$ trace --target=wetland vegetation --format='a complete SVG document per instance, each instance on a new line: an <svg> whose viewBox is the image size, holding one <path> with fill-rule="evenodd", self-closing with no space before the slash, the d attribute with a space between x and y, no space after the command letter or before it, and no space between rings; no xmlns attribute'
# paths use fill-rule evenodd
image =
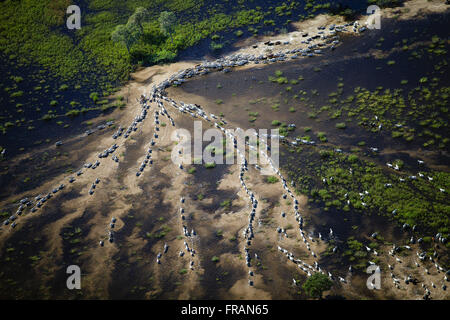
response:
<svg viewBox="0 0 450 320"><path fill-rule="evenodd" d="M0 102L3 107L0 114L0 146L8 148L11 154L19 153L38 144L45 135L41 129L50 125L61 134L80 132L77 128L83 122L73 119L81 115L85 118L91 118L119 107L123 107L125 103L108 98L117 90L117 86L128 80L130 73L140 67L172 61L179 55L211 47L215 53L243 36L256 36L286 30L291 21L313 16L322 12L342 12L339 2L328 3L324 1L309 0L305 3L293 0L280 3L276 1L181 1L177 0L161 1L140 0L136 1L86 1L80 4L82 15L82 25L80 30L66 30L66 9L71 2L66 0L32 1L3 1L0 6L0 19L2 26L0 33L0 55L3 78L0 88ZM127 22L138 7L146 8L148 15L139 21L140 35L129 47L113 41L111 36L116 27ZM176 16L176 23L171 26L170 33L166 32L158 19L162 10ZM20 146L10 144L9 135L21 136ZM359 10L364 7L355 0L344 8ZM38 139L31 142L27 131L37 132ZM53 119L61 119L64 130L53 124ZM95 91L97 99L88 99Z"/></svg>
<svg viewBox="0 0 450 320"><path fill-rule="evenodd" d="M286 146L282 154L282 165L299 193L309 196L310 205L336 214L340 212L353 212L365 215L375 214L384 216L400 225L416 226L422 235L431 237L440 232L448 238L450 230L448 190L450 186L448 145L449 93L448 63L447 54L449 47L444 26L446 17L434 16L411 27L409 22L383 22L394 32L372 35L365 43L351 40L336 50L336 62L326 57L312 59L307 62L290 62L257 70L239 72L241 84L225 77L220 77L220 90L209 85L206 90L200 89L207 81L214 86L217 81L215 75L207 76L208 80L195 80L182 86L183 90L205 96L213 100L220 99L221 105L212 107L215 114L227 109L227 118L246 127L278 128L281 134L291 140L299 139L318 142L318 146ZM246 102L235 95L238 87L241 95L251 98ZM247 112L249 119L242 122L242 108ZM367 54L373 47L383 52L375 54ZM339 60L344 55L351 55L351 59ZM321 73L314 72L320 65ZM419 163L424 156L425 165ZM272 178L265 180L270 183Z"/></svg>

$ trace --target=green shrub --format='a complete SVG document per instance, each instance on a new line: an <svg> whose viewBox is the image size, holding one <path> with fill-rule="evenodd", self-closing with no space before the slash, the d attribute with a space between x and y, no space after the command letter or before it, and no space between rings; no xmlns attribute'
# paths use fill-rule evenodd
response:
<svg viewBox="0 0 450 320"><path fill-rule="evenodd" d="M274 120L271 122L272 126L278 126L282 123L278 120Z"/></svg>
<svg viewBox="0 0 450 320"><path fill-rule="evenodd" d="M317 137L318 137L320 141L325 142L327 142L327 138L325 132L319 132L317 133Z"/></svg>
<svg viewBox="0 0 450 320"><path fill-rule="evenodd" d="M215 168L216 164L215 162L209 162L205 163L204 167L205 165L205 168L209 169L214 168Z"/></svg>
<svg viewBox="0 0 450 320"><path fill-rule="evenodd" d="M196 168L194 167L192 167L188 169L188 173L190 174L194 174L196 172Z"/></svg>
<svg viewBox="0 0 450 320"><path fill-rule="evenodd" d="M90 99L95 103L98 101L99 97L98 98L98 93L96 92L92 92L89 96Z"/></svg>
<svg viewBox="0 0 450 320"><path fill-rule="evenodd" d="M269 176L267 177L266 178L266 182L272 184L276 183L277 181L278 183L278 178L274 176Z"/></svg>
<svg viewBox="0 0 450 320"><path fill-rule="evenodd" d="M222 49L224 45L220 43L212 42L211 41L210 48L214 51L218 51Z"/></svg>
<svg viewBox="0 0 450 320"><path fill-rule="evenodd" d="M76 109L72 109L74 110L71 110L67 112L66 113L65 115L69 117L75 117L79 115L80 113L80 111Z"/></svg>
<svg viewBox="0 0 450 320"><path fill-rule="evenodd" d="M227 199L227 200L222 201L220 204L221 207L230 207L231 205L231 200Z"/></svg>
<svg viewBox="0 0 450 320"><path fill-rule="evenodd" d="M16 91L18 92L14 92L9 96L12 98L19 97L23 96L24 92L22 91Z"/></svg>

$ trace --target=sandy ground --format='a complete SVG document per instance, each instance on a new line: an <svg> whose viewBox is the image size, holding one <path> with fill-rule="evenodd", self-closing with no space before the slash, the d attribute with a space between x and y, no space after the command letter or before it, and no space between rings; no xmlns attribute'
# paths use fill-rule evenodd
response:
<svg viewBox="0 0 450 320"><path fill-rule="evenodd" d="M139 179L135 174L146 153L150 140L155 132L154 119L156 104L152 104L147 118L129 138L112 139L111 132L94 134L86 138L74 137L64 142L70 157L95 162L98 153L116 143L120 146L115 153L121 161L118 165L109 158L100 160L100 166L96 170L88 169L72 184L67 183L67 173L43 183L39 188L13 198L44 193L63 182L67 187L51 199L39 211L21 216L15 229L2 229L0 235L0 250L13 232L26 232L26 226L35 220L58 212L59 218L45 226L41 232L47 236L49 247L35 267L51 270L41 280L50 281L54 273L62 272L65 266L61 261L66 249L61 234L63 228L87 214L90 230L82 242L86 249L83 258L83 298L107 298L112 296L110 288L120 270L118 260L125 257L136 273L151 275L152 282L145 286L143 297L150 299L157 298L188 299L209 298L212 291L215 298L232 299L291 299L299 289L292 285L292 278L306 280L305 274L292 262L276 249L278 244L311 265L314 259L301 239L290 200L281 198L284 192L281 183L267 184L253 167L245 176L247 186L254 192L259 203L254 224L255 237L250 248L252 256L257 252L259 259L252 258L253 286L248 286L249 270L243 258L245 242L242 232L246 226L251 208L246 194L239 184L239 165L229 166L215 188L220 192L235 194L231 209L220 208L212 212L204 207L213 203L211 199L198 200L185 194L194 194L203 187L192 183L193 177L185 168L181 170L169 160L174 143L170 138L174 129L166 118L159 116L167 125L161 126L152 155L154 165L147 166ZM404 285L404 275L410 274L426 282L434 299L446 299L448 294L440 289L443 282L443 273L437 271L429 261L425 263L432 274L424 276L422 267L418 268L414 266L416 247L399 263L386 253L390 250L387 246L379 249L382 271L382 291L363 290L365 279L343 273L349 284L338 284L332 293L355 299L368 298L420 299L424 291L419 285ZM107 117L96 119L100 122L111 117L126 128L141 111L137 100L141 94L148 92L152 85L160 82L179 70L194 66L199 61L190 61L146 68L133 74L132 79L118 94L129 100L124 111L117 110ZM252 48L253 40L244 40L237 44L241 48L237 53L267 53L263 42L270 40L290 41L289 45L278 46L283 49L299 48L302 32L316 33L318 26L341 23L340 18L321 15L312 20L294 24L298 31L279 36L259 38L258 48ZM443 5L418 0L407 2L404 8L383 11L389 17L401 12L400 19L407 19L443 10ZM108 241L108 226L112 217L118 218L114 230L118 239L112 245ZM326 250L327 244L317 238L310 242L311 248L318 256ZM165 105L176 123L192 120ZM401 280L400 289L393 287L387 264L395 265L393 274ZM309 214L304 196L298 195L300 213L307 218ZM197 236L187 239L183 236L183 224L197 231ZM169 230L163 238L145 237L145 233L158 234L164 227ZM100 181L93 195L88 195L88 190L97 177ZM168 252L162 255L161 264L156 263L157 254L162 253L165 243L169 246ZM184 240L197 251L193 257L184 248ZM287 229L287 237L279 235L275 229L280 226ZM176 100L191 101L192 95L170 97ZM194 98L207 110L208 101L202 97ZM70 200L64 200L63 195L80 193ZM180 208L184 208L186 221L181 220ZM131 222L130 214L144 226ZM211 262L212 256L218 256L218 263ZM183 257L178 257L181 249L186 253ZM0 205L5 206L11 199L6 199ZM180 196L185 196L185 203L180 203ZM100 240L106 241L103 247L98 245ZM437 289L431 288L431 283L437 284ZM282 211L286 212L286 218L281 216ZM221 230L221 236L217 236L217 230ZM189 262L194 262L192 271Z"/></svg>

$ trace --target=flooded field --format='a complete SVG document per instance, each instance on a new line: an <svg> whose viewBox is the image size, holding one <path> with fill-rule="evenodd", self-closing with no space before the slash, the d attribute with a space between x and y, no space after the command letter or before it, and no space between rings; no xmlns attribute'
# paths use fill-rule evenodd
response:
<svg viewBox="0 0 450 320"><path fill-rule="evenodd" d="M119 110L94 120L95 126L106 124L87 136L75 134L60 146L41 147L9 164L2 162L0 202L2 221L0 229L0 299L306 299L310 297L302 286L313 274L325 274L334 284L325 297L332 299L448 299L446 274L450 266L448 237L450 233L448 103L450 79L448 75L448 13L415 20L385 19L381 30L342 34L334 51L324 45L321 53L268 64L263 63L231 68L230 72L215 71L160 89L155 86L184 69L192 70L201 63L197 60L144 70L136 74L133 89L123 88L119 95L129 92L129 103L119 117ZM280 129L280 170L264 176L258 167L239 160L230 165L210 163L177 165L172 161L178 141L173 138L178 128L193 131L194 121L203 121L203 132L208 128ZM70 291L66 286L66 267L77 264L82 272L82 289ZM382 290L369 290L366 285L367 266L378 265L382 275ZM263 47L267 56L284 49L281 44ZM25 184L26 177L33 175L32 184ZM113 146L113 151L100 155ZM110 117L116 120L107 126Z"/></svg>
<svg viewBox="0 0 450 320"><path fill-rule="evenodd" d="M316 132L326 132L328 141L334 145L341 146L348 150L362 140L369 146L376 145L383 149L393 149L400 153L404 148L417 149L426 153L431 153L420 146L426 138L410 141L392 138L391 134L393 130L381 131L376 134L359 125L359 117L347 115L359 106L347 102L351 96L355 98L355 88L381 93L386 90L400 89L403 99L420 84L420 79L424 77L431 79L435 78L437 83L431 86L448 87L450 79L445 75L448 68L446 54L423 54L418 58L410 59L418 54L419 48L427 48L432 41L433 35L443 40L443 47L448 51L447 33L444 26L448 21L448 17L437 16L432 18L417 22L406 21L395 24L391 21L383 21L386 29L373 31L362 39L345 39L343 44L334 51L312 59L305 59L259 67L227 74L213 73L186 83L179 89L171 89L176 96L180 90L195 103L208 101L208 109L215 114L223 113L227 119L236 123L243 128L271 128L273 120L283 123L295 123L297 130L290 135L305 136ZM436 163L448 163L448 155L447 146L440 148L440 159L435 159ZM279 85L273 85L277 72L281 73L278 79L287 80ZM347 126L346 130L341 130L334 125L344 120ZM399 122L408 121L406 113L396 115ZM447 113L437 108L438 117L446 119ZM419 120L415 119L413 129L420 129ZM367 110L367 118L374 115L374 110ZM405 44L409 44L410 48L402 49ZM403 79L408 79L406 84L401 84ZM304 132L305 127L313 130ZM412 116L419 118L422 114ZM391 66L388 61L394 62Z"/></svg>

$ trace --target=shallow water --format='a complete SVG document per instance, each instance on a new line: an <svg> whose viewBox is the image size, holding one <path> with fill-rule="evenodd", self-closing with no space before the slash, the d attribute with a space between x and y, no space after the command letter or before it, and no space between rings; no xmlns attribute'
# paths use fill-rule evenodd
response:
<svg viewBox="0 0 450 320"><path fill-rule="evenodd" d="M360 38L345 37L342 44L333 52L328 52L319 57L307 58L223 74L216 72L188 81L178 88L169 88L176 95L185 93L199 96L208 100L207 109L216 115L223 111L226 119L244 128L274 128L271 124L272 120L295 124L297 128L290 136L311 135L312 132L326 132L328 139L332 144L348 150L362 140L368 146L374 146L380 149L391 148L398 151L421 148L422 139L408 143L403 140L393 138L387 133L373 134L363 129L353 121L347 124L347 129L343 131L334 126L343 119L331 120L326 111L321 113L314 120L307 115L312 111L310 103L317 107L329 105L328 94L337 91L339 82L344 83L342 97L352 94L357 86L373 91L379 86L385 88L399 88L401 80L408 79L408 84L401 87L405 92L416 87L420 78L426 75L430 78L440 76L439 86L446 86L450 85L450 78L438 72L433 72L433 65L443 57L432 58L425 56L419 60L408 60L411 51L394 53L387 58L379 59L364 56L369 50L380 49L388 50L393 47L398 47L397 42L413 38L417 41L430 41L432 35L437 35L442 39L447 37L446 27L449 15L438 15L428 19L411 22L403 22L383 21L383 29L369 32ZM304 79L297 84L281 85L268 81L268 76L274 76L276 71L280 71L289 79L296 79L301 75ZM450 160L448 154L440 152L440 157L433 159L435 164L446 164ZM303 97L298 91L306 91L307 102L293 96ZM381 36L385 37L381 48L374 45ZM251 113L258 112L255 122L250 122ZM311 133L303 132L304 127L314 127ZM387 65L388 60L395 60L396 64L392 66ZM318 97L311 94L314 89L318 89ZM289 107L294 107L296 112L289 112ZM292 87L290 92L285 91L286 86ZM193 103L199 103L193 95ZM386 29L393 31L386 34ZM314 68L321 68L318 73ZM278 109L272 110L276 104Z"/></svg>
<svg viewBox="0 0 450 320"><path fill-rule="evenodd" d="M86 81L73 82L59 80L35 66L28 67L14 65L6 58L0 55L0 72L2 76L0 95L0 122L3 126L8 121L15 125L7 129L6 134L0 133L0 146L7 149L8 159L23 153L23 149L28 152L36 147L49 143L53 144L57 141L67 137L83 133L90 127L85 122L98 116L102 113L99 109L80 114L76 117L69 117L64 114L73 109L90 108L96 106L88 96L93 92L103 92L96 84L95 75L89 75ZM57 117L49 121L40 119L50 111ZM11 98L9 93L23 91L23 96ZM23 78L22 82L16 83L9 76L19 76ZM62 84L69 86L66 90L59 89ZM78 102L77 106L71 107L70 101ZM49 104L54 100L58 102L54 107ZM75 85L82 85L78 90ZM23 104L19 109L16 104ZM58 121L62 121L63 125L57 124ZM35 87L43 88L37 91ZM18 109L24 110L19 114ZM7 92L5 88L12 88ZM41 79L45 79L43 83L41 83ZM30 131L29 127L33 127Z"/></svg>
<svg viewBox="0 0 450 320"><path fill-rule="evenodd" d="M311 135L315 141L319 140L311 133L323 131L327 133L328 143L322 145L324 149L338 147L348 152L362 140L366 143L364 150L370 146L390 150L389 154L374 155L369 152L364 152L364 156L380 164L397 159L403 160L408 167L416 164L418 160L406 152L422 148L422 140L410 142L393 138L386 132L374 134L351 122L345 131L335 128L335 123L341 121L329 119L324 111L316 120L307 117L311 109L307 106L312 102L317 106L328 105L328 93L338 90L337 83L344 82L342 97L352 93L355 87L362 87L373 91L379 86L386 88L399 88L401 80L408 79L408 84L402 87L406 91L416 87L421 77L425 76L429 78L440 76L439 86L446 86L450 85L450 78L446 75L448 71L436 71L432 67L443 58L425 55L420 60L408 60L410 50L391 53L387 58L378 59L363 55L373 49L386 50L399 46L403 39L408 39L408 43L419 41L429 42L433 34L446 40L449 15L436 15L425 20L403 22L383 21L383 30L370 32L359 38L345 37L344 42L333 52L328 52L320 57L307 58L244 70L238 70L225 74L217 72L191 80L178 87L168 89L169 95L187 96L186 101L199 104L207 110L217 115L222 112L227 120L245 129L252 128L273 128L271 124L272 120L295 124L297 129L288 136ZM390 219L368 212L364 214L334 210L324 211L321 205L310 203L309 211L314 213L312 219L307 221L306 231L316 234L327 234L331 226L336 234L335 243L341 250L348 237L352 236L366 243L372 233L381 231L386 241L397 243L409 238L412 233L404 231ZM339 274L345 273L350 262L339 254L321 258L320 262L326 269ZM445 149L430 155L426 160L428 165L435 165L448 172L449 156ZM305 79L291 86L292 90L288 92L284 91L286 86L268 81L268 76L273 76L279 69L287 79L297 79L300 74ZM309 102L303 102L292 97L300 90L308 92ZM250 112L258 112L255 122L249 122ZM282 156L281 167L291 162ZM377 41L381 36L385 39L380 46L375 46ZM309 92L318 88L319 96L313 96ZM303 127L312 127L312 132L303 133ZM388 60L395 60L396 64L392 66L387 65ZM296 112L288 112L291 106L296 108ZM278 104L278 111L271 108L274 104ZM298 158L297 165L302 166L302 161ZM355 231L351 226L359 226ZM360 289L365 291L365 283ZM446 50L450 49L447 42ZM321 69L318 73L315 68Z"/></svg>

